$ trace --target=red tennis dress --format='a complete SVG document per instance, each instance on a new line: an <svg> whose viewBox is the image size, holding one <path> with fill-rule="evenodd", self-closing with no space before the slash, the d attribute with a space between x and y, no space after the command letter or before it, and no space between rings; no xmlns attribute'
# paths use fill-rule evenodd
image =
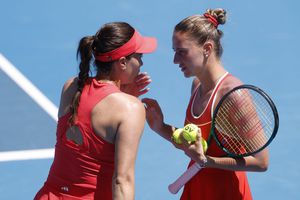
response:
<svg viewBox="0 0 300 200"><path fill-rule="evenodd" d="M95 199L108 200L112 200L112 178L114 170L114 144L109 143L97 136L94 132L91 123L91 112L95 105L108 95L120 91L116 86L106 83L100 83L96 80L90 77L84 87L81 95L77 119L74 124L81 132L83 141L81 145L76 144L72 141L66 138L66 132L70 126L68 122L71 113L69 113L59 118L56 132L57 141L55 147L55 156L47 179L44 185L36 195L34 199L39 200L90 200Z"/></svg>
<svg viewBox="0 0 300 200"><path fill-rule="evenodd" d="M185 186L182 194L180 200L252 200L251 193L246 174L245 172L236 171L232 171L210 168L204 168L197 173ZM185 124L192 123L196 124L200 129L201 127L202 137L207 141L209 136L212 120L212 111L213 101L216 94L222 82L226 77L231 76L231 75L227 73L222 77L221 77L214 89L206 107L203 112L200 116L195 116L193 113L193 104L197 93L199 89L199 87L196 89L191 98L187 109L186 114ZM207 151L207 155L217 157L223 156L224 152L217 146L216 142L212 139ZM191 166L195 161L191 161L188 166Z"/></svg>

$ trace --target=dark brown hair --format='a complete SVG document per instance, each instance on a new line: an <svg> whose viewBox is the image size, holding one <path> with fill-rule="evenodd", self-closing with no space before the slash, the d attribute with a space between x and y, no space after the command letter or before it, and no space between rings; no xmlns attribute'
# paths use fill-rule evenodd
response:
<svg viewBox="0 0 300 200"><path fill-rule="evenodd" d="M175 32L179 32L187 34L197 41L199 45L203 45L206 41L211 40L215 43L215 48L214 50L217 57L220 58L223 52L223 49L220 40L223 35L223 32L217 28L215 26L209 19L202 15L193 15L184 19L175 26L174 31ZM223 9L218 8L220 9L209 9L205 12L209 14L217 20L218 24L225 24L226 20L226 11Z"/></svg>
<svg viewBox="0 0 300 200"><path fill-rule="evenodd" d="M99 53L103 53L111 51L121 46L127 42L133 36L134 32L134 28L127 23L123 22L115 22L111 23L108 23L102 26L94 36L88 36L84 37L80 40L79 45L77 51L77 58L80 58L79 69L77 84L78 86L77 91L74 96L72 101L71 110L72 115L69 121L73 125L77 116L77 111L79 104L81 94L85 83L89 77L90 71L91 71L90 66L94 65L97 71L97 75L102 74L108 77L111 71L111 67L113 62L102 62L93 59L93 55Z"/></svg>

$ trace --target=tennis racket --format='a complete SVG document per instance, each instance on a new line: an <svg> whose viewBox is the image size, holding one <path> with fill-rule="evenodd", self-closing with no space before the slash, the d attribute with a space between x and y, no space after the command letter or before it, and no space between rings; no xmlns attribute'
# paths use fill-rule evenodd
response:
<svg viewBox="0 0 300 200"><path fill-rule="evenodd" d="M277 133L279 125L279 119L277 110L272 100L264 91L257 87L252 85L242 85L237 87L236 87L227 93L221 98L214 111L212 119L212 125L208 142L210 142L211 137L215 140L218 146L230 157L245 157L257 153L267 147L275 137ZM185 171L174 183L170 184L168 188L171 193L176 194L202 167L197 163L195 163Z"/></svg>

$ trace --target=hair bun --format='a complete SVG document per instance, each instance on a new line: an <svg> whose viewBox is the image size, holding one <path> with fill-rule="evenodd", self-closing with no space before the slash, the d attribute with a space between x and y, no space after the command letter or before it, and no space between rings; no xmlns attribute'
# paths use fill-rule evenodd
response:
<svg viewBox="0 0 300 200"><path fill-rule="evenodd" d="M218 9L207 9L206 13L210 14L212 16L217 20L218 24L225 24L226 20L226 12L225 10L221 8L216 8Z"/></svg>

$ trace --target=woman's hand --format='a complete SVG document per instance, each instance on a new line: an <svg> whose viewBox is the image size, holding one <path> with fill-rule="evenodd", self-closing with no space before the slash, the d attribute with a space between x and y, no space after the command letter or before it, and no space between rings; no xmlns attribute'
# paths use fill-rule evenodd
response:
<svg viewBox="0 0 300 200"><path fill-rule="evenodd" d="M143 98L142 101L144 103L146 111L146 117L148 124L152 130L153 130L158 133L160 133L163 128L164 124L164 117L160 107L157 101L153 99L147 98Z"/></svg>
<svg viewBox="0 0 300 200"><path fill-rule="evenodd" d="M128 94L138 97L146 93L150 90L150 88L146 88L151 82L152 81L150 77L146 72L142 72L136 77L134 82L130 84L121 84L121 91Z"/></svg>
<svg viewBox="0 0 300 200"><path fill-rule="evenodd" d="M180 145L176 144L175 147L178 148L182 149L185 153L188 156L193 160L201 164L202 164L207 161L206 160L205 152L204 152L201 140L202 140L201 130L199 127L197 136L195 142L189 143L183 138L182 133L180 137L182 144Z"/></svg>

